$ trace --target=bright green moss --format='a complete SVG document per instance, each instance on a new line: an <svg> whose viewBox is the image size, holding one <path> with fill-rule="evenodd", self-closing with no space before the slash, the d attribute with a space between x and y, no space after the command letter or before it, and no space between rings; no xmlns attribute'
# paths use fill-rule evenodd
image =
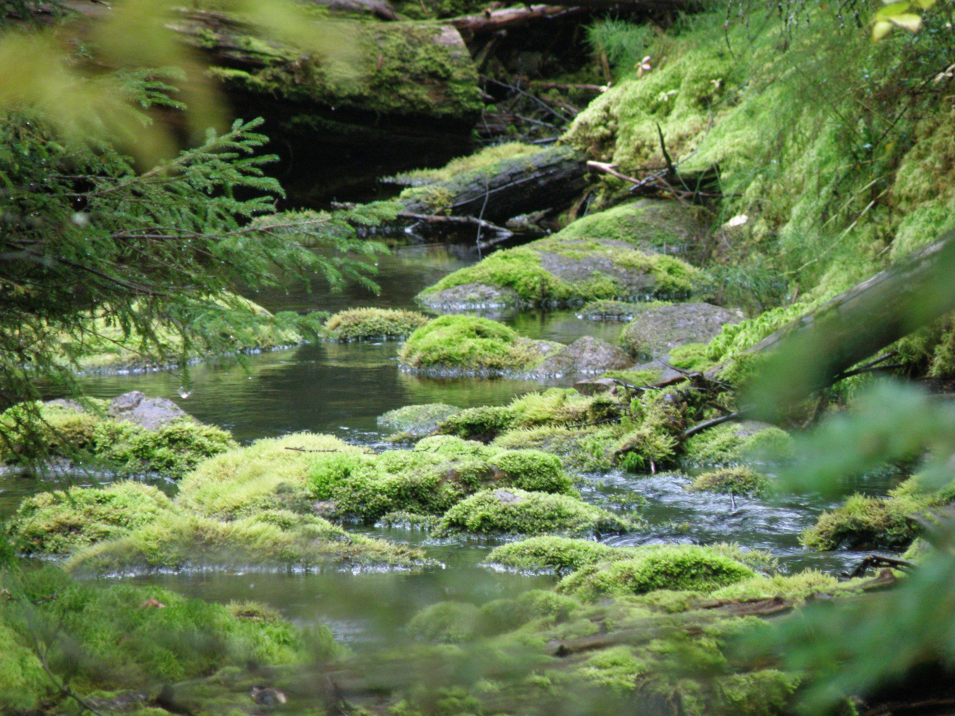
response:
<svg viewBox="0 0 955 716"><path fill-rule="evenodd" d="M500 162L524 156L530 156L541 152L540 147L516 142L502 144L486 147L475 153L454 159L440 169L418 169L400 174L391 179L397 183L412 186L418 186L445 181L471 171L493 167Z"/></svg>
<svg viewBox="0 0 955 716"><path fill-rule="evenodd" d="M412 333L398 354L402 365L418 370L455 370L469 372L498 372L517 369L527 369L544 359L544 354L537 350L535 344L521 339L512 329L489 319L471 316L446 315L435 319Z"/></svg>
<svg viewBox="0 0 955 716"><path fill-rule="evenodd" d="M832 595L840 591L841 587L837 578L831 574L814 570L807 570L791 575L777 575L768 576L760 575L748 580L741 581L714 591L712 595L714 599L736 601L779 598L800 602L814 594L822 593Z"/></svg>
<svg viewBox="0 0 955 716"><path fill-rule="evenodd" d="M751 496L758 496L767 492L770 487L769 479L764 475L748 467L742 466L737 466L704 473L696 477L689 489L696 491L706 491Z"/></svg>
<svg viewBox="0 0 955 716"><path fill-rule="evenodd" d="M418 312L405 310L373 308L358 308L339 312L333 315L326 321L325 326L335 340L342 341L394 339L403 339L430 320L427 316Z"/></svg>
<svg viewBox="0 0 955 716"><path fill-rule="evenodd" d="M464 410L451 416L440 423L438 427L439 432L467 439L475 439L485 441L491 440L504 431L509 429L514 425L515 419L514 413L509 407L489 406L484 406Z"/></svg>
<svg viewBox="0 0 955 716"><path fill-rule="evenodd" d="M509 484L526 491L555 493L576 495L570 479L564 474L561 462L557 457L537 450L508 450L491 458L489 463L503 473L503 477Z"/></svg>
<svg viewBox="0 0 955 716"><path fill-rule="evenodd" d="M611 239L628 243L635 246L651 247L660 250L682 247L700 238L704 231L692 209L677 202L648 199L639 199L591 214L575 221L562 230L558 236L567 239Z"/></svg>
<svg viewBox="0 0 955 716"><path fill-rule="evenodd" d="M592 601L607 596L621 596L645 593L660 589L679 590L710 591L755 576L754 572L743 564L710 549L693 545L640 547L640 556L629 559L588 566L563 579L557 588L559 592L572 595L585 601Z"/></svg>
<svg viewBox="0 0 955 716"><path fill-rule="evenodd" d="M632 522L591 506L569 496L501 489L482 491L459 503L445 514L435 534L441 536L461 532L484 534L512 533L517 534L542 534L591 535L616 534L630 531L636 526Z"/></svg>
<svg viewBox="0 0 955 716"><path fill-rule="evenodd" d="M578 428L572 428L561 426L510 429L495 438L491 445L508 449L527 448L541 450L558 457L566 469L584 473L605 472L613 468L613 453L622 434L622 426L615 424L593 425Z"/></svg>
<svg viewBox="0 0 955 716"><path fill-rule="evenodd" d="M11 534L17 540L18 548L26 553L61 556L98 542L117 538L172 511L172 502L156 488L136 482L122 482L102 488L71 488L62 492L44 492L29 498L22 503L10 525Z"/></svg>
<svg viewBox="0 0 955 716"><path fill-rule="evenodd" d="M576 599L544 590L529 590L512 599L495 600L482 606L477 623L476 632L484 636L497 634L516 629L534 620L546 619L552 622L565 621L575 609L579 608L580 604Z"/></svg>
<svg viewBox="0 0 955 716"><path fill-rule="evenodd" d="M39 706L55 693L55 686L44 671L41 661L33 649L27 634L18 633L6 623L0 623L0 708L9 713L25 713L38 710Z"/></svg>

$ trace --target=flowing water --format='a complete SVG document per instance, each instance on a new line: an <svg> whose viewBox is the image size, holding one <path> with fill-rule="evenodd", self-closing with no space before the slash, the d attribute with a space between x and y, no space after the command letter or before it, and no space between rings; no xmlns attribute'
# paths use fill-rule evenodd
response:
<svg viewBox="0 0 955 716"><path fill-rule="evenodd" d="M229 429L242 442L304 430L332 434L351 442L386 449L385 436L376 425L377 415L407 405L442 401L459 407L504 404L520 394L541 389L541 383L517 380L445 379L418 378L398 371L396 343L323 343L249 356L244 361L224 360L191 367L186 378L181 371L89 376L83 386L93 397L110 398L133 389L173 400L199 420ZM445 599L482 603L553 583L554 577L519 575L485 569L479 564L494 543L490 541L429 541L417 530L363 530L384 538L423 546L443 567L419 573L385 572L298 574L252 572L243 574L205 573L158 575L136 578L137 583L157 583L185 594L221 602L252 599L272 605L299 624L327 624L339 639L356 648L396 643L405 638L402 627L419 608ZM673 474L638 476L615 473L588 478L581 490L586 500L623 512L636 511L649 523L645 531L608 540L619 546L667 541L702 543L729 541L774 552L787 572L809 567L839 570L860 559L858 554L816 555L799 548L797 536L824 508L834 505L813 497L791 497L770 502L686 491L687 477ZM412 308L414 295L447 273L477 260L476 254L460 246L411 246L379 259L380 296L354 285L335 295L317 284L310 289L264 292L249 296L271 310L330 311L359 306ZM569 343L585 334L613 341L622 325L581 321L570 312L512 314L501 318L527 336ZM8 475L0 485L0 509L11 511L22 497L37 489L33 481ZM185 383L191 392L186 400L180 396ZM642 497L646 504L633 506Z"/></svg>

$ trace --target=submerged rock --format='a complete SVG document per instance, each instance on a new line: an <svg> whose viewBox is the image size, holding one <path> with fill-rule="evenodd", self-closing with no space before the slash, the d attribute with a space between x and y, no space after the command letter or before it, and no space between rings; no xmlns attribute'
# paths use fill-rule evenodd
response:
<svg viewBox="0 0 955 716"><path fill-rule="evenodd" d="M440 423L452 415L462 412L460 408L440 403L431 403L420 405L411 405L386 412L377 418L378 426L411 438L420 438L432 433Z"/></svg>
<svg viewBox="0 0 955 716"><path fill-rule="evenodd" d="M695 478L689 489L695 491L708 491L735 495L758 496L768 491L770 487L770 482L768 477L746 466L735 466L704 473Z"/></svg>
<svg viewBox="0 0 955 716"><path fill-rule="evenodd" d="M625 328L620 342L633 355L643 359L650 360L666 354L677 347L695 343L707 343L722 330L723 325L740 323L744 316L739 312L703 303L680 303L655 307L642 312Z"/></svg>

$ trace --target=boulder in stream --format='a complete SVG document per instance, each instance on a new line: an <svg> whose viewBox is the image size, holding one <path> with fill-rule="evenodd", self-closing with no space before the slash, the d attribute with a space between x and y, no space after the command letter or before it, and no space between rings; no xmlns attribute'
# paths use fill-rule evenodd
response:
<svg viewBox="0 0 955 716"><path fill-rule="evenodd" d="M516 295L518 303L524 306L549 306L574 305L600 299L650 300L683 298L691 294L703 279L703 273L679 258L647 249L641 234L608 237L577 226L578 220L553 236L518 247L495 252L476 265L458 270L420 293L417 298L423 305L444 310L465 310L483 307L469 296L479 296L483 287L512 290ZM463 296L460 291L460 286L469 286Z"/></svg>
<svg viewBox="0 0 955 716"><path fill-rule="evenodd" d="M707 343L722 330L723 325L740 323L744 317L740 312L704 303L678 303L654 307L641 312L623 331L620 342L632 355L649 361L665 355L677 347L695 343Z"/></svg>
<svg viewBox="0 0 955 716"><path fill-rule="evenodd" d="M558 352L551 354L529 374L541 378L557 378L567 376L598 374L611 370L627 369L634 361L621 349L605 341L589 336L584 336Z"/></svg>

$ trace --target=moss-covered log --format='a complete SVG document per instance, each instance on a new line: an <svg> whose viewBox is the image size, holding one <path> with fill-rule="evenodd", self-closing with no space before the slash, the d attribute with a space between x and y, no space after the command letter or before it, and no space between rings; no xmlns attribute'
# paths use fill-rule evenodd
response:
<svg viewBox="0 0 955 716"><path fill-rule="evenodd" d="M585 164L582 153L568 147L555 147L532 154L524 154L463 173L446 180L407 190L401 196L407 212L425 214L444 213L475 216L494 222L502 221L520 214L545 208L556 209L573 201L584 189Z"/></svg>
<svg viewBox="0 0 955 716"><path fill-rule="evenodd" d="M955 232L949 232L939 241L915 253L906 261L878 274L837 296L818 309L770 335L748 351L749 355L768 355L770 362L763 373L763 380L772 390L762 392L769 399L759 406L763 415L775 417L788 406L806 398L815 390L845 377L852 367L915 330L955 308L955 291L950 277L955 266Z"/></svg>

